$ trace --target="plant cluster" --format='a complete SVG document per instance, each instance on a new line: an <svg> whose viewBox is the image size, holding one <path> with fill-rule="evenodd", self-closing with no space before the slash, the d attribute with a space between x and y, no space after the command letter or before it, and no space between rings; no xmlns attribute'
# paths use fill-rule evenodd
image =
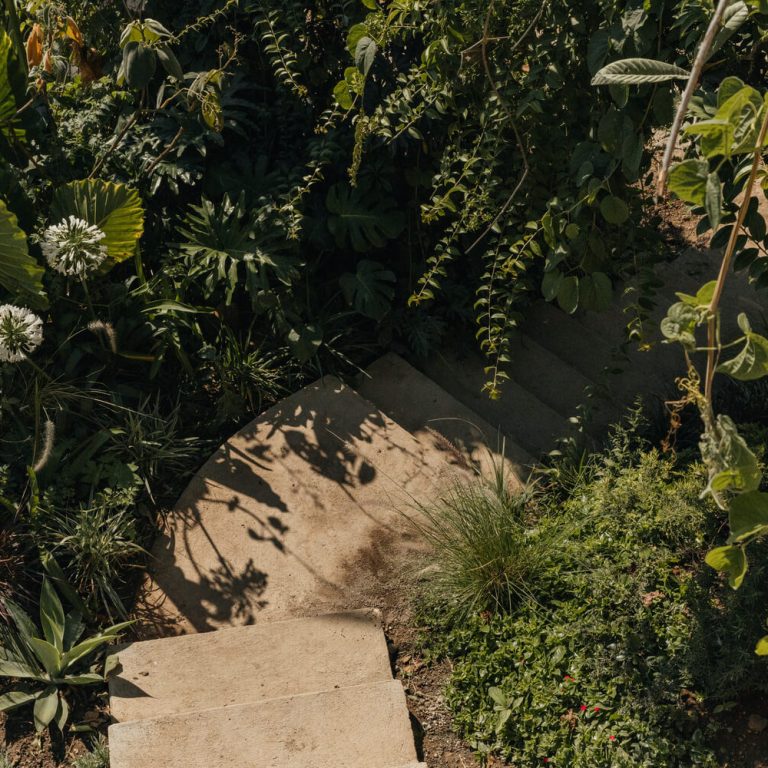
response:
<svg viewBox="0 0 768 768"><path fill-rule="evenodd" d="M437 580L428 591L432 605L424 614L431 631L426 640L430 657L449 656L453 667L447 695L459 732L484 756L496 753L514 765L621 766L718 766L718 713L727 710L742 693L767 690L768 677L764 663L751 652L750 644L761 632L761 609L765 600L764 557L754 566L757 573L738 593L731 590L702 560L722 521L714 504L699 500L699 488L706 468L673 460L623 437L605 455L594 458L566 488L555 483L539 491L527 511L528 529L552 546L526 578L524 597L516 587L512 610L498 610L498 603L477 590L475 611L461 615L444 609L455 604L456 593ZM437 564L444 562L446 549L437 547Z"/></svg>

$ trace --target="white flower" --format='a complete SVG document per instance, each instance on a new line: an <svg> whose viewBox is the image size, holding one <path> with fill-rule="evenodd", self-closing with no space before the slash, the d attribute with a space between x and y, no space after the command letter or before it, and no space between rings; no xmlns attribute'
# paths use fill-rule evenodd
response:
<svg viewBox="0 0 768 768"><path fill-rule="evenodd" d="M107 236L102 230L80 218L71 215L57 224L47 228L42 236L41 247L50 266L62 274L84 278L86 274L98 268L107 257L107 248L99 243Z"/></svg>
<svg viewBox="0 0 768 768"><path fill-rule="evenodd" d="M26 309L8 304L0 305L0 361L14 363L25 359L27 355L40 345L43 336L42 331L43 323L39 317Z"/></svg>

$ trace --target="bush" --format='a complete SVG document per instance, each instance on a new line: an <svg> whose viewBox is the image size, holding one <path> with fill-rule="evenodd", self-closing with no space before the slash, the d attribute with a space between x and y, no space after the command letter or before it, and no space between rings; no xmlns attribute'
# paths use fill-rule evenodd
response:
<svg viewBox="0 0 768 768"><path fill-rule="evenodd" d="M520 766L537 765L545 761L571 768L716 765L712 744L717 728L712 709L748 691L768 690L768 669L751 651L762 632L761 620L766 594L764 565L735 593L703 561L703 555L722 522L712 506L698 499L704 473L698 465L678 467L673 460L648 449L634 453L615 451L591 464L563 498L559 487L548 488L538 502L546 511L536 517L542 529L568 530L556 552L549 554L550 579L538 583L532 600L522 602L511 613L474 614L459 622L435 606L426 615L432 631L429 654L450 656L454 667L447 695L459 732L483 754L493 752Z"/></svg>

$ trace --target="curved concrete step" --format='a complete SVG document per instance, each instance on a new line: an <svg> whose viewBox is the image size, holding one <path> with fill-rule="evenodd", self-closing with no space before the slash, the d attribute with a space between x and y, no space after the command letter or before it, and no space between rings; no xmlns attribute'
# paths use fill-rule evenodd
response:
<svg viewBox="0 0 768 768"><path fill-rule="evenodd" d="M566 418L545 404L529 391L512 380L502 382L501 398L493 400L482 390L487 378L484 370L486 363L477 352L444 349L422 364L424 372L452 395L491 424L496 426L535 457L556 448L557 440L568 435L571 426Z"/></svg>
<svg viewBox="0 0 768 768"><path fill-rule="evenodd" d="M220 447L191 481L170 516L170 526L153 548L152 580L140 605L141 618L167 635L170 627L188 632L345 610L361 605L378 606L374 598L360 586L366 584L371 592L394 562L396 569L424 546L402 513L412 511L414 500L431 500L445 475L452 472L442 453L420 441L355 392L330 377L293 394L265 412Z"/></svg>
<svg viewBox="0 0 768 768"><path fill-rule="evenodd" d="M269 699L368 683L389 681L392 677L387 646L377 611L358 610L343 613L224 629L220 631L132 643L118 649L119 672L109 680L111 715L117 722L125 722L240 704L253 704Z"/></svg>
<svg viewBox="0 0 768 768"><path fill-rule="evenodd" d="M311 694L274 699L262 703L233 706L112 725L109 729L110 763L112 768L285 768L390 768L418 763L404 691L399 681L351 687Z"/></svg>
<svg viewBox="0 0 768 768"><path fill-rule="evenodd" d="M530 454L437 384L394 353L388 353L370 365L356 390L420 440L446 453L447 460L451 461L454 445L460 454L485 473L493 472L495 463L499 458L502 445L512 476L518 482L527 477L534 462ZM439 434L448 439L450 446L440 439Z"/></svg>

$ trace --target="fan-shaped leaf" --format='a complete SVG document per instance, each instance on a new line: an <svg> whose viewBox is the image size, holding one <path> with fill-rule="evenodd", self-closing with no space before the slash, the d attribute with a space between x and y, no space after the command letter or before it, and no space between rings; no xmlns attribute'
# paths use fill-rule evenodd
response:
<svg viewBox="0 0 768 768"><path fill-rule="evenodd" d="M592 79L592 85L599 85L622 84L626 85L661 82L674 79L688 79L689 72L675 65L651 59L641 58L632 58L612 62L601 68Z"/></svg>
<svg viewBox="0 0 768 768"><path fill-rule="evenodd" d="M70 183L61 187L55 192L51 209L51 223L57 223L70 215L74 215L101 229L107 235L101 243L107 247L110 267L133 256L143 233L144 215L142 203L138 192L127 185L96 179L88 179Z"/></svg>

